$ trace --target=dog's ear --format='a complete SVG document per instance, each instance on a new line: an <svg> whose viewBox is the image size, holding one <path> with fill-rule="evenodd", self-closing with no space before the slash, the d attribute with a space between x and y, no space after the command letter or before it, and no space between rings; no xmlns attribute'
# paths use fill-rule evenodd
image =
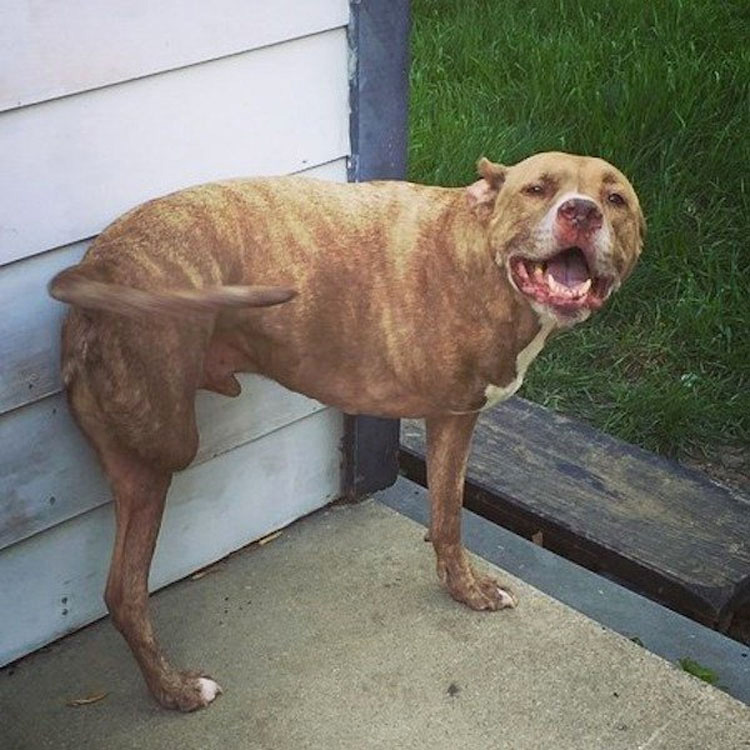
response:
<svg viewBox="0 0 750 750"><path fill-rule="evenodd" d="M470 209L482 220L486 220L491 215L496 198L504 182L507 171L507 167L492 162L483 157L477 162L477 169L481 179L466 188L466 196Z"/></svg>

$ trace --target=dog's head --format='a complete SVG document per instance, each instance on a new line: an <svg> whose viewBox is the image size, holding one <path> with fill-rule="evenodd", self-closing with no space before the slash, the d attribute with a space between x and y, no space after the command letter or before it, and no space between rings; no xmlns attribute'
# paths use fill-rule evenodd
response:
<svg viewBox="0 0 750 750"><path fill-rule="evenodd" d="M552 152L534 155L509 168L481 158L478 168L481 179L467 188L467 199L478 218L487 226L490 248L496 263L505 271L513 288L527 299L539 313L553 313L561 325L569 325L583 320L602 305L631 272L641 252L646 226L635 191L621 172L602 159Z"/></svg>

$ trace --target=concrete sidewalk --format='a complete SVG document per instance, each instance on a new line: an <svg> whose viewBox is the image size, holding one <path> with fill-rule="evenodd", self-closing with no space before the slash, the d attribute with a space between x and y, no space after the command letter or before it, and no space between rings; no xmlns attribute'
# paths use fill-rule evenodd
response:
<svg viewBox="0 0 750 750"><path fill-rule="evenodd" d="M477 614L453 602L437 584L431 547L422 542L423 527L371 500L360 505L325 510L297 523L270 544L252 546L228 558L199 580L186 580L157 594L152 600L156 626L176 664L208 671L226 690L209 709L187 716L160 710L148 696L132 659L108 620L96 624L0 672L0 745L4 750L157 748L350 750L420 748L541 750L671 748L676 750L750 748L750 709L522 582L512 581L522 599L517 611ZM105 700L72 709L65 702L105 691Z"/></svg>

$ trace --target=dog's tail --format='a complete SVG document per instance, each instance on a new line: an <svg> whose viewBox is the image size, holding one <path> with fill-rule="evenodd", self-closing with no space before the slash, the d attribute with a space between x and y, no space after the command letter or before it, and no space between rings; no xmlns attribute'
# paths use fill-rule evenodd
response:
<svg viewBox="0 0 750 750"><path fill-rule="evenodd" d="M228 308L263 307L281 304L293 298L297 292L290 287L278 286L219 286L191 289L144 290L105 282L91 278L86 269L75 265L58 273L49 283L48 292L54 298L62 302L87 309L104 310L130 316L149 314L184 315L192 313L208 313Z"/></svg>

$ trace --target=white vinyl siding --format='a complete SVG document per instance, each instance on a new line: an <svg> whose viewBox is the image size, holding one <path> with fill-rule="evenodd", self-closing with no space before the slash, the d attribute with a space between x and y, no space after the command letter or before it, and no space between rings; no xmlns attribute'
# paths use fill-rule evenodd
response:
<svg viewBox="0 0 750 750"><path fill-rule="evenodd" d="M65 307L47 297L46 284L57 271L78 261L95 235L126 210L143 201L189 185L230 177L297 172L345 181L349 142L347 3L339 0L280 0L276 3L121 0L76 0L70 2L11 0L0 13L0 326L0 607L6 614L0 627L0 664L6 663L103 615L102 593L111 550L113 526L110 492L91 449L69 416L59 377L59 334ZM261 377L242 376L243 394L235 399L200 392L197 402L201 440L197 461L173 481L151 579L153 589L165 585L333 500L340 492L342 415Z"/></svg>

